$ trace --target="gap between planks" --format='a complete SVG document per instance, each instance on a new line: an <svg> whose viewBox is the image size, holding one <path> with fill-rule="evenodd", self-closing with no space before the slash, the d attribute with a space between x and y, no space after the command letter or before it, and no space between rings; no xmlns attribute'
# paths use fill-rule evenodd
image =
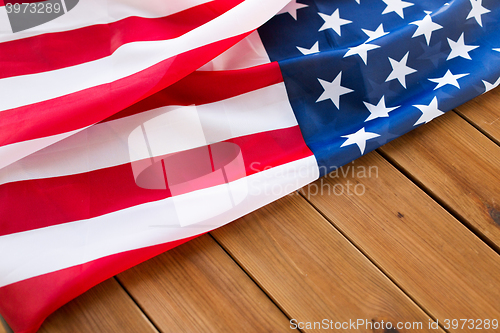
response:
<svg viewBox="0 0 500 333"><path fill-rule="evenodd" d="M57 310L46 319L38 332L41 333L59 333L72 332L76 333L101 332L127 332L134 333L141 332L159 333L155 327L113 277L97 285Z"/></svg>
<svg viewBox="0 0 500 333"><path fill-rule="evenodd" d="M254 280L245 269L241 266L239 262L233 258L229 252L218 242L216 238L212 236L210 232L209 233L210 237L212 238L227 255L227 256L231 258L236 265L246 274L248 278L254 282L262 291L267 297L269 300L271 302L282 312L284 316L286 316L288 320L291 320L292 318L288 316L286 312L267 294L261 285L259 285L258 281ZM302 330L297 328L296 331L301 333L304 331Z"/></svg>
<svg viewBox="0 0 500 333"><path fill-rule="evenodd" d="M477 129L497 144L500 145L500 86L484 94L479 96L464 104L455 108L455 111ZM481 108L480 112L476 111Z"/></svg>
<svg viewBox="0 0 500 333"><path fill-rule="evenodd" d="M116 276L141 308L162 332L233 332L237 331L258 332L277 332L288 326L289 319L247 275L212 237L206 234L181 245L124 272Z"/></svg>

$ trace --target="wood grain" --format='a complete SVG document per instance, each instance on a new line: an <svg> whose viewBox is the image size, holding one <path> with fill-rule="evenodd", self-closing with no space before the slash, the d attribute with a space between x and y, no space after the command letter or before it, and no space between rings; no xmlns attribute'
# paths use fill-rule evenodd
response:
<svg viewBox="0 0 500 333"><path fill-rule="evenodd" d="M280 310L209 235L204 235L120 274L118 278L159 329L163 332L276 332L285 331L288 320Z"/></svg>
<svg viewBox="0 0 500 333"><path fill-rule="evenodd" d="M2 321L0 321L0 333L7 333L7 330L5 326L4 328L4 325Z"/></svg>
<svg viewBox="0 0 500 333"><path fill-rule="evenodd" d="M399 322L422 322L425 332L429 321L429 317L407 297L299 195L285 197L228 225L211 232L214 236L266 292L283 310L289 317L303 323L328 321L339 322L357 321L357 319L380 323L389 321L395 325ZM363 325L357 329L335 330L340 331L372 332L377 331ZM305 325L304 332L315 331ZM290 325L285 325L282 330L288 331ZM405 332L404 328L396 331L386 330L392 332Z"/></svg>
<svg viewBox="0 0 500 333"><path fill-rule="evenodd" d="M407 173L445 206L475 231L493 243L500 249L500 147L486 137L455 113L450 112L380 148L382 153Z"/></svg>
<svg viewBox="0 0 500 333"><path fill-rule="evenodd" d="M330 176L318 180L315 184L324 190L322 194L310 196L309 200L337 227L380 268L423 308L442 322L446 319L487 319L500 318L500 257L490 248L374 151L349 165L356 170L354 177L349 170L345 176L336 177ZM327 194L327 187L339 186L348 187L348 181L351 185L351 196L344 191L343 195ZM364 187L364 192L361 196L352 193L354 185L358 185L358 194ZM365 171L372 167L371 178ZM428 161L420 159L421 164ZM379 171L376 175L374 167ZM454 166L449 166L451 172Z"/></svg>
<svg viewBox="0 0 500 333"><path fill-rule="evenodd" d="M157 331L151 323L144 315L115 279L111 278L94 287L85 293L68 303L48 317L40 329L38 333L55 333L59 332L64 333L70 332L74 333L105 332L113 333L117 332L144 333Z"/></svg>
<svg viewBox="0 0 500 333"><path fill-rule="evenodd" d="M498 144L500 145L500 88L496 88L456 108L455 110L469 121L482 130L487 135Z"/></svg>

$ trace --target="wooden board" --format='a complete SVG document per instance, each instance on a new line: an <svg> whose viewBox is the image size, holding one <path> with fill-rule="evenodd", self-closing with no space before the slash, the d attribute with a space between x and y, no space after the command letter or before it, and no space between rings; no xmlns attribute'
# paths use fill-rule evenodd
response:
<svg viewBox="0 0 500 333"><path fill-rule="evenodd" d="M281 332L287 327L288 319L209 235L204 235L120 274L118 278L149 317L162 332Z"/></svg>
<svg viewBox="0 0 500 333"><path fill-rule="evenodd" d="M67 304L48 317L40 329L38 333L65 333L69 332L76 333L80 332L84 333L93 332L108 333L123 332L138 333L136 332L153 333L157 331L151 323L117 282L113 277L96 286Z"/></svg>
<svg viewBox="0 0 500 333"><path fill-rule="evenodd" d="M427 331L429 317L419 308L301 197L296 195L285 197L224 227L211 232L214 236L290 318L303 323L304 332L314 331L307 328L307 322L319 322L327 319L327 325L333 325L328 321L343 323L355 322L359 319L370 323L390 322L396 326L398 322L422 322L423 331ZM367 332L377 332L365 324L356 329L344 327L344 331ZM282 331L290 331L290 325L282 326Z"/></svg>
<svg viewBox="0 0 500 333"><path fill-rule="evenodd" d="M310 196L310 202L314 205L360 249L398 285L424 309L442 322L446 319L500 319L500 257L490 248L379 155L373 152L361 158L348 166L356 168L353 176L350 169L345 176L335 177L330 176L319 180L315 183L324 193ZM328 186L333 189L336 185L338 194L341 186L346 189L342 195L327 193ZM346 192L350 183L351 195ZM355 195L355 185L360 195ZM371 166L371 176L367 173Z"/></svg>
<svg viewBox="0 0 500 333"><path fill-rule="evenodd" d="M454 112L450 112L380 148L380 151L425 189L449 210L453 212L472 229L496 245L496 249L500 249L500 147L486 137Z"/></svg>
<svg viewBox="0 0 500 333"><path fill-rule="evenodd" d="M474 99L463 105L456 108L456 111L477 127L481 129L484 133L498 144L500 145L500 87L493 90Z"/></svg>

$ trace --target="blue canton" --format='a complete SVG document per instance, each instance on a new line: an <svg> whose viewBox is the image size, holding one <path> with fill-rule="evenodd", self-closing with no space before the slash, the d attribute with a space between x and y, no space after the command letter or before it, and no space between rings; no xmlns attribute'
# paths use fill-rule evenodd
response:
<svg viewBox="0 0 500 333"><path fill-rule="evenodd" d="M500 81L500 2L496 0L304 0L293 0L282 11L258 30L271 60L279 63L291 104L306 142L317 158L322 175L431 120L449 110L499 85Z"/></svg>

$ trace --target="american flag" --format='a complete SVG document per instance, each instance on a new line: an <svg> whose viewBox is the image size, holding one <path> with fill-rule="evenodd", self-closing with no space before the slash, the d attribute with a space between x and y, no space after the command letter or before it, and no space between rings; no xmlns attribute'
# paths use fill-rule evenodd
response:
<svg viewBox="0 0 500 333"><path fill-rule="evenodd" d="M16 332L33 332L52 311L103 280L190 239L236 219L295 190L499 84L500 80L500 5L493 0L381 0L291 1L233 0L145 1L141 2L82 0L63 15L38 26L14 33L7 19L0 25L0 200L0 312ZM0 16L14 9L5 5Z"/></svg>

